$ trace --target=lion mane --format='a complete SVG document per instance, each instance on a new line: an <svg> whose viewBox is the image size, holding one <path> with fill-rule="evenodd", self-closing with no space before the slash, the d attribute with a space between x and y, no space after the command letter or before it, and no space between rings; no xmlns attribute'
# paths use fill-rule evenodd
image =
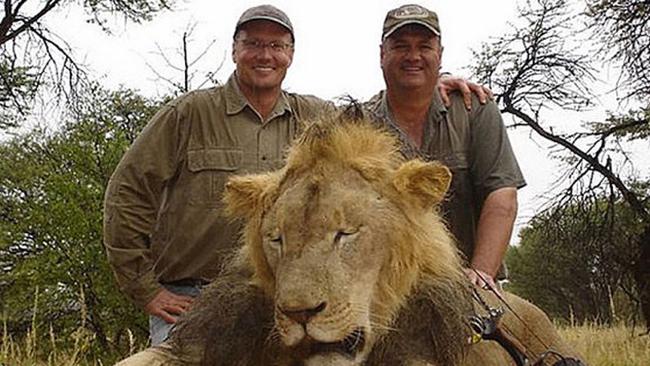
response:
<svg viewBox="0 0 650 366"><path fill-rule="evenodd" d="M291 320L292 312L284 310L283 295L287 287L310 277L310 272L327 265L314 261L311 266L294 269L289 245L293 237L308 241L327 224L317 220L321 208L338 199L346 202L357 199L330 193L354 191L358 186L375 195L368 199L359 196L358 201L381 202L381 209L366 211L360 203L358 216L379 224L380 233L363 232L364 227L337 232L334 240L348 240L357 230L374 239L369 244L384 256L373 255L374 249L365 251L362 257L378 257L378 270L368 277L367 286L352 277L349 284L367 291L369 320L361 332L357 329L336 345L357 352L355 348L365 348L363 359L349 364L378 365L409 365L414 364L455 365L465 362L470 331L467 320L469 315L475 313L470 286L462 271L462 260L438 210L450 183L451 175L447 168L436 162L406 161L399 152L397 139L368 121L352 121L330 116L310 125L290 149L285 167L272 173L232 177L226 187L225 200L228 215L243 222L242 247L227 264L219 277L203 291L191 310L182 317L172 332L170 341L172 352L204 365L271 365L294 366L318 364L304 361L317 350L334 348L334 344L319 345L307 336L287 346L286 338L291 333L278 325ZM294 234L286 233L286 247L276 250L281 254L274 259L272 250L285 236L268 238L265 230L272 215L274 223L299 224ZM322 283L318 285L306 285L292 299L297 302L304 293L325 293L321 286L337 296L349 291L348 287ZM358 244L350 239L352 244L341 244L342 250L355 251ZM279 278L294 270L298 274L289 281ZM337 207L332 217L344 216ZM325 305L309 311L311 316ZM308 247L300 247L304 256Z"/></svg>

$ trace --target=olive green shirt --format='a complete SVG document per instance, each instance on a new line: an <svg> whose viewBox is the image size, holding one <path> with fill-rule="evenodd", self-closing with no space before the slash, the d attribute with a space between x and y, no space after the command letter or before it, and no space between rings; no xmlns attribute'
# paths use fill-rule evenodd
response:
<svg viewBox="0 0 650 366"><path fill-rule="evenodd" d="M155 115L123 157L110 180L105 197L104 218L104 240L109 262L115 273L119 286L137 305L144 307L155 295L164 283L192 280L210 281L217 275L225 258L237 244L241 223L229 221L222 214L222 194L225 182L233 174L264 172L282 167L285 149L300 131L303 122L331 105L313 96L304 96L283 92L268 118L264 121L241 94L234 73L224 86L191 92L178 98L165 106Z"/></svg>
<svg viewBox="0 0 650 366"><path fill-rule="evenodd" d="M371 112L371 117L398 135L402 144L402 152L409 158L420 157L426 160L438 160L448 166L452 173L451 187L443 204L443 213L452 233L456 238L460 249L468 259L472 257L478 221L483 202L489 193L500 188L509 187L521 188L526 184L512 150L500 112L493 100L482 106L473 94L471 111L467 111L460 95L456 93L450 95L452 105L447 109L437 94L432 101L425 126L422 144L420 148L414 145L408 136L397 126L383 90L364 105Z"/></svg>

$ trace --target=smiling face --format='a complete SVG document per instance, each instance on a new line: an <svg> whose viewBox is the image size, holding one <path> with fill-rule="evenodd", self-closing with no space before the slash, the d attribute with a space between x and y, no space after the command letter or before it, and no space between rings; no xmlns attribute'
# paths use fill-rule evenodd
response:
<svg viewBox="0 0 650 366"><path fill-rule="evenodd" d="M441 61L442 48L440 44L440 39L429 30L419 25L406 25L389 36L381 45L381 65L385 81L389 89L410 91L414 89L425 88L433 89L437 83Z"/></svg>
<svg viewBox="0 0 650 366"><path fill-rule="evenodd" d="M293 55L292 37L288 30L275 22L262 20L256 20L243 24L237 34L234 42L232 55L240 87L246 96L250 96L256 93L272 91L276 92L280 90L281 84L292 61ZM287 47L277 47L282 45Z"/></svg>
<svg viewBox="0 0 650 366"><path fill-rule="evenodd" d="M296 179L279 197L262 221L263 250L275 280L275 306L276 329L284 345L305 353L305 365L356 365L363 360L374 338L372 312L375 286L380 270L388 255L388 249L379 238L385 238L391 234L378 220L372 220L363 212L374 212L378 215L387 215L392 204L380 196L358 172L350 169L336 174L346 185L334 184L322 177L310 176Z"/></svg>

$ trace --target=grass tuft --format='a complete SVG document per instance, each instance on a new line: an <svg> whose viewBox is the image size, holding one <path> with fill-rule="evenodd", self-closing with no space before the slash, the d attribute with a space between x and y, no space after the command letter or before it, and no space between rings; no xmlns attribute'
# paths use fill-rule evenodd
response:
<svg viewBox="0 0 650 366"><path fill-rule="evenodd" d="M561 336L581 354L590 366L645 366L650 365L650 335L640 336L642 329L638 328L633 329L622 324L611 326L603 326L591 323L575 326L559 327Z"/></svg>

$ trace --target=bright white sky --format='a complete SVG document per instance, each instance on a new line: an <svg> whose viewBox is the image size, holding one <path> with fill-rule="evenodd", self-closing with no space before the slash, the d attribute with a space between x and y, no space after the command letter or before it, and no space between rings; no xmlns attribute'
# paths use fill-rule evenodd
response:
<svg viewBox="0 0 650 366"><path fill-rule="evenodd" d="M173 12L162 13L147 24L125 24L119 21L112 22L113 36L108 36L97 27L84 21L88 17L80 11L67 9L60 12L51 26L79 50L78 55L86 58L86 63L100 75L104 75L106 84L116 86L120 84L139 89L145 93L166 92L165 86L154 81L154 75L144 63L160 64L163 60L154 54L158 43L181 66L175 51L180 45L181 35L189 23L197 23L191 53L197 54L212 40L216 41L211 52L201 65L206 70L218 64L225 56L226 62L218 75L223 82L235 68L230 59L232 35L236 21L245 9L265 2L256 1L178 0ZM284 85L287 90L330 98L346 94L362 99L370 96L384 86L379 67L379 46L382 22L387 11L405 3L401 1L308 1L273 0L269 2L286 12L293 22L296 36L296 50L293 64ZM468 64L471 56L470 48L476 48L491 35L496 35L507 29L507 23L516 15L515 0L479 1L473 0L437 1L419 2L436 11L440 18L444 44L443 70L462 74L462 67ZM160 66L160 70L174 74Z"/></svg>
<svg viewBox="0 0 650 366"><path fill-rule="evenodd" d="M85 22L87 16L80 11L65 9L49 20L50 27L67 40L106 87L114 88L121 85L139 90L146 95L154 96L168 93L168 84L155 80L155 76L146 63L152 64L163 75L177 75L179 80L181 74L165 67L161 57L156 55L158 44L177 66L182 64L177 53L182 33L190 23L197 23L189 51L196 55L214 39L216 44L197 67L206 72L226 59L217 76L220 81L225 81L234 68L230 58L232 35L236 21L245 9L264 2L254 1L185 0L178 1L173 12L162 13L146 24L125 24L120 19L110 23L114 35L107 35L96 26ZM407 2L401 1L351 1L330 0L311 1L269 0L268 2L285 11L293 22L296 38L296 49L293 63L284 84L285 89L330 99L347 93L363 101L384 87L379 65L379 46L382 22L387 11ZM508 23L516 18L516 0L502 0L488 1L465 0L447 1L438 0L417 2L439 13L444 50L443 59L443 70L459 75L467 75L463 68L471 62L471 49L476 49L491 36L497 36L508 29ZM520 206L518 228L527 222L544 201L535 197L547 191L553 179L554 163L546 158L547 152L530 140L527 131L510 131L510 137L529 186L520 191Z"/></svg>

